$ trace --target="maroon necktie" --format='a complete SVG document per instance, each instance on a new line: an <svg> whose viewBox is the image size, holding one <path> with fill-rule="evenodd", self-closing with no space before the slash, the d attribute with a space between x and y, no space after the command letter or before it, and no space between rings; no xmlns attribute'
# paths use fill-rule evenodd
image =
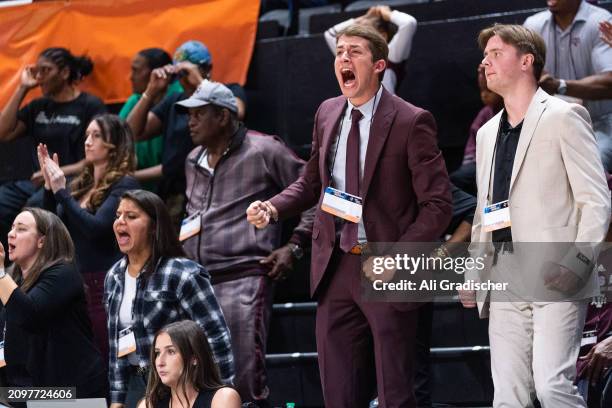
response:
<svg viewBox="0 0 612 408"><path fill-rule="evenodd" d="M358 110L353 108L351 112L351 126L347 140L346 157L345 180L345 192L359 197L359 187L360 183L359 170L359 151L360 139L359 122L364 115ZM340 242L341 251L348 252L358 243L358 224L348 221L344 225L341 235Z"/></svg>

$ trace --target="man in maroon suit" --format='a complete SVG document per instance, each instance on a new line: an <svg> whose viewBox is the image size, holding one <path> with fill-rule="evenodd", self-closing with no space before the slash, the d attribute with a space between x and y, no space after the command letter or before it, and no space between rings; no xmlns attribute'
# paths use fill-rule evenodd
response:
<svg viewBox="0 0 612 408"><path fill-rule="evenodd" d="M335 63L335 73L343 95L324 101L316 112L311 157L301 177L281 193L266 202L255 201L247 209L247 220L261 229L271 222L294 215L318 203L312 234L311 294L318 300L316 336L320 370L326 407L334 408L366 408L377 387L380 407L416 407L413 391L414 356L418 309L418 303L366 302L361 295L361 253L368 242L433 242L443 233L451 217L451 199L448 176L442 156L437 146L435 122L431 114L385 91L380 82L386 68L388 49L385 40L371 28L353 25L338 33ZM346 221L323 210L321 205L327 186L362 199L362 216L358 223Z"/></svg>

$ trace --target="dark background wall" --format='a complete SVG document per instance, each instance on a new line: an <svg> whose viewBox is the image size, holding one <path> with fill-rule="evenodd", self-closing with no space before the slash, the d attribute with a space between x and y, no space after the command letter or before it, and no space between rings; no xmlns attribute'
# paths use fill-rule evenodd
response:
<svg viewBox="0 0 612 408"><path fill-rule="evenodd" d="M477 32L494 22L521 23L534 11L524 12L519 11L501 15L446 21L420 22L414 40L411 56L405 65L406 75L397 91L402 98L434 113L439 129L439 143L445 155L449 169L455 168L460 162L470 123L481 107L476 75L476 69L483 56L476 43ZM257 42L247 81L247 91L249 103L247 125L258 130L279 135L303 156L308 155L314 115L319 104L324 100L340 94L333 70L333 56L326 44L321 33L305 36L261 40Z"/></svg>

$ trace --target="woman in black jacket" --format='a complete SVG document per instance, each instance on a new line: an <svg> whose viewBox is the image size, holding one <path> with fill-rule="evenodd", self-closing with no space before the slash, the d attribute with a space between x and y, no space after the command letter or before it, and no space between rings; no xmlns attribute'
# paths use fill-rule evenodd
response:
<svg viewBox="0 0 612 408"><path fill-rule="evenodd" d="M101 356L94 344L90 320L87 315L83 282L73 263L74 246L66 228L57 216L43 209L27 208L16 217L8 236L8 256L13 263L9 274L0 268L0 300L4 306L2 318L7 379L10 387L76 387L76 398L106 397L106 381ZM4 263L5 255L4 248L0 244L0 266Z"/></svg>
<svg viewBox="0 0 612 408"><path fill-rule="evenodd" d="M108 338L106 330L106 315L103 304L104 280L106 272L121 256L113 235L113 224L121 195L128 190L139 188L139 183L131 175L135 167L134 145L129 127L117 115L105 114L94 117L87 127L84 146L86 163L83 172L67 186L66 178L59 165L62 158L54 154L54 161L50 158L45 145L38 145L39 162L45 181L44 208L56 213L65 224L75 244L77 269L85 280L88 311L93 327L95 340L107 363L108 352Z"/></svg>

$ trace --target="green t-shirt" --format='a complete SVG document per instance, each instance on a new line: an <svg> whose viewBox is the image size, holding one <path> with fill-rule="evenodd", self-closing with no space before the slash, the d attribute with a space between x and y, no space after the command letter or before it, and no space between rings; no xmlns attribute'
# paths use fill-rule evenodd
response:
<svg viewBox="0 0 612 408"><path fill-rule="evenodd" d="M142 141L137 141L135 145L135 151L137 159L137 169L142 169L155 166L161 163L163 144L162 136L161 134L150 139ZM134 107L141 98L141 94L132 94L128 99L120 110L119 117L125 120ZM169 86L167 90L166 95L176 92L182 93L183 89L178 81L174 81Z"/></svg>

